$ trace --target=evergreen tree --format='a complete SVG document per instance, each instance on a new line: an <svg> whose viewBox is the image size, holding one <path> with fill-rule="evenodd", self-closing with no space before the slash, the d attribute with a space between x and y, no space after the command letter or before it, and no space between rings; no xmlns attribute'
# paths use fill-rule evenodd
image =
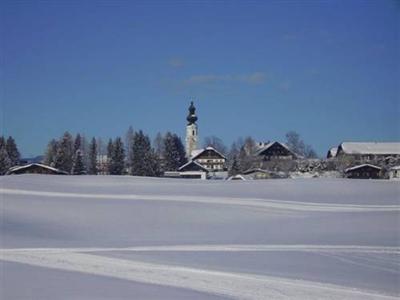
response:
<svg viewBox="0 0 400 300"><path fill-rule="evenodd" d="M84 165L87 166L89 165L89 144L85 136L83 134L81 137L81 145L80 149L82 152Z"/></svg>
<svg viewBox="0 0 400 300"><path fill-rule="evenodd" d="M73 139L70 133L69 132L65 132L60 142L59 143L55 160L55 167L67 172L70 173L72 169L74 156L73 149L74 147L73 143Z"/></svg>
<svg viewBox="0 0 400 300"><path fill-rule="evenodd" d="M97 175L98 170L97 169L97 143L95 138L93 137L89 146L89 153L88 158L89 156L88 163L88 174L95 175Z"/></svg>
<svg viewBox="0 0 400 300"><path fill-rule="evenodd" d="M78 133L76 136L74 143L73 152L74 150L73 165L73 169L71 172L75 175L79 175L86 174L86 171L87 159L85 155L84 146L85 139Z"/></svg>
<svg viewBox="0 0 400 300"><path fill-rule="evenodd" d="M153 145L154 150L156 155L157 155L159 159L163 159L164 158L165 144L164 138L162 134L159 132L158 132L154 140Z"/></svg>
<svg viewBox="0 0 400 300"><path fill-rule="evenodd" d="M72 174L75 175L82 175L86 174L86 169L83 160L83 156L82 151L78 149L75 154L74 159L74 164L72 170Z"/></svg>
<svg viewBox="0 0 400 300"><path fill-rule="evenodd" d="M107 146L107 161L108 173L111 174L111 170L113 163L113 159L114 145L112 139L110 138L108 143Z"/></svg>
<svg viewBox="0 0 400 300"><path fill-rule="evenodd" d="M44 163L50 166L54 166L55 165L55 161L58 150L58 142L54 139L53 139L48 143L44 159Z"/></svg>
<svg viewBox="0 0 400 300"><path fill-rule="evenodd" d="M113 144L111 158L111 163L109 169L111 175L120 175L124 174L125 164L125 155L124 146L120 137L117 137L114 143Z"/></svg>
<svg viewBox="0 0 400 300"><path fill-rule="evenodd" d="M227 156L228 162L228 169L230 170L232 166L234 160L235 158L238 163L239 150L240 151L237 143L235 142L233 142L230 148L229 152Z"/></svg>
<svg viewBox="0 0 400 300"><path fill-rule="evenodd" d="M125 145L126 161L126 165L129 171L131 169L132 165L132 160L131 162L132 154L132 150L134 139L134 131L132 126L129 126L129 127L125 136Z"/></svg>
<svg viewBox="0 0 400 300"><path fill-rule="evenodd" d="M18 150L17 146L14 139L10 136L9 136L6 143L6 150L8 154L12 166L14 166L19 165L20 159L20 154Z"/></svg>
<svg viewBox="0 0 400 300"><path fill-rule="evenodd" d="M180 138L175 134L169 132L165 135L164 142L164 155L163 153L164 161L164 166L165 170L170 171L175 171L186 162L186 157L184 147Z"/></svg>
<svg viewBox="0 0 400 300"><path fill-rule="evenodd" d="M12 165L11 161L8 155L6 148L6 144L5 140L3 136L1 136L0 139L0 175L4 175Z"/></svg>
<svg viewBox="0 0 400 300"><path fill-rule="evenodd" d="M239 162L236 155L234 155L231 162L230 167L228 172L229 176L233 176L239 174L241 169L239 163Z"/></svg>
<svg viewBox="0 0 400 300"><path fill-rule="evenodd" d="M97 151L98 155L104 155L108 154L106 152L105 145L101 137L99 137L96 139L97 145Z"/></svg>
<svg viewBox="0 0 400 300"><path fill-rule="evenodd" d="M74 143L74 148L73 150L76 155L77 150L82 150L82 138L80 134L78 133L76 136Z"/></svg>
<svg viewBox="0 0 400 300"><path fill-rule="evenodd" d="M154 151L151 147L150 140L148 136L143 134L141 130L135 133L134 137L134 141L132 149L132 167L131 174L138 176L159 176L161 172L159 162Z"/></svg>

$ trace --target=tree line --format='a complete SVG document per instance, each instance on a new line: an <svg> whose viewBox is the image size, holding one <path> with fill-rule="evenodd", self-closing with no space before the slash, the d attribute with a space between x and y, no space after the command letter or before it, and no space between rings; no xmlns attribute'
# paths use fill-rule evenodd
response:
<svg viewBox="0 0 400 300"><path fill-rule="evenodd" d="M155 177L160 176L166 171L176 171L180 166L186 162L186 155L182 141L176 134L169 132L163 135L159 133L152 144L148 135L141 130L135 131L130 127L127 132L124 140L119 136L113 139L110 138L105 147L102 139L93 137L89 142L78 133L74 138L69 132L65 132L58 140L52 139L49 143L44 158L44 163L51 166L75 175L90 174L130 175L139 176L150 176Z"/></svg>
<svg viewBox="0 0 400 300"><path fill-rule="evenodd" d="M7 139L3 136L0 136L0 175L4 175L8 170L10 167L18 165L20 160L20 153L15 142L14 138L10 135Z"/></svg>
<svg viewBox="0 0 400 300"><path fill-rule="evenodd" d="M166 171L177 171L179 167L187 162L185 150L181 138L176 134L169 132L164 134L158 133L152 143L150 137L141 130L135 131L130 126L123 139L119 136L104 143L102 139L93 137L88 141L85 136L78 133L74 136L67 131L58 139L52 139L48 144L44 156L43 163L75 175L90 174L130 175L141 176L160 176ZM234 175L249 169L254 166L254 154L257 149L257 144L252 137L238 138L228 149L221 139L215 136L204 137L203 147L211 146L228 158L227 168L229 173ZM19 165L21 158L15 140L11 136L7 138L0 136L0 175L4 175L10 167ZM306 158L315 158L316 154L310 145L305 144L298 133L291 131L286 134L286 145L294 152Z"/></svg>

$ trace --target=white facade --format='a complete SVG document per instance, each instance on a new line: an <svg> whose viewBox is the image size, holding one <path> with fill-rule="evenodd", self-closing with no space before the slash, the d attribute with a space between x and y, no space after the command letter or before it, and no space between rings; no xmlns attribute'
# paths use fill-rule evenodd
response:
<svg viewBox="0 0 400 300"><path fill-rule="evenodd" d="M400 179L400 166L394 166L396 167L392 167L389 171L389 178L392 179Z"/></svg>
<svg viewBox="0 0 400 300"><path fill-rule="evenodd" d="M188 124L186 128L186 154L188 159L190 159L192 155L193 150L197 149L198 135L198 130L196 122L191 124Z"/></svg>

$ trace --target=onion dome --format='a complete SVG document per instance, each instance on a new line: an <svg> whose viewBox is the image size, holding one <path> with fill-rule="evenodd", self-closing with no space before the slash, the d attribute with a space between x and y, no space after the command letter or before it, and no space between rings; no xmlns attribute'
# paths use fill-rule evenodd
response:
<svg viewBox="0 0 400 300"><path fill-rule="evenodd" d="M195 113L196 108L195 107L193 103L193 101L191 101L191 106L190 104L188 111L189 109L189 113L187 117L188 125L190 125L196 122L198 119Z"/></svg>

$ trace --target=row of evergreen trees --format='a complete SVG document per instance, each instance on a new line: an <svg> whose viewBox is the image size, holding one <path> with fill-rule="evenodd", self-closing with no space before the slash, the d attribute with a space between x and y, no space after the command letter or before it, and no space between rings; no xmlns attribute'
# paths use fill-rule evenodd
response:
<svg viewBox="0 0 400 300"><path fill-rule="evenodd" d="M19 165L20 159L20 153L15 142L14 138L10 136L9 136L6 140L4 136L0 136L0 175L4 175L8 170L11 167Z"/></svg>
<svg viewBox="0 0 400 300"><path fill-rule="evenodd" d="M176 171L180 166L186 162L186 155L181 139L175 134L168 132L164 135L158 134L152 146L149 136L145 134L140 130L136 132L130 127L125 137L125 144L120 136L108 141L107 145L104 150L102 141L93 137L88 144L85 138L78 133L74 139L69 132L65 132L63 136L58 140L53 139L49 143L45 155L44 162L49 165L75 175L88 174L102 174L121 175L126 174L138 176L161 176L164 171Z"/></svg>

